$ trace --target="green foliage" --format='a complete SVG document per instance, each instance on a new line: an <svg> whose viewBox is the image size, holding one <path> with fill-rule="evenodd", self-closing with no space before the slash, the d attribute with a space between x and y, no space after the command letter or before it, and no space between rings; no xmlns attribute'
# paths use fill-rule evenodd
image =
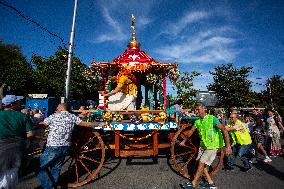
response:
<svg viewBox="0 0 284 189"><path fill-rule="evenodd" d="M194 106L195 102L194 98L193 98L196 94L197 90L193 89L193 81L194 77L196 77L200 75L201 74L193 70L189 75L189 73L185 71L186 72L182 72L178 80L174 81L172 81L174 91L176 88L177 94L177 95L176 99L182 99L183 103L183 107L187 109L187 108L191 108ZM173 99L172 100L173 102Z"/></svg>
<svg viewBox="0 0 284 189"><path fill-rule="evenodd" d="M252 67L242 67L239 69L233 67L233 64L228 64L215 67L213 72L209 73L213 75L213 83L209 84L208 89L211 91L215 91L218 101L217 106L223 107L227 109L234 107L244 107L249 105L250 97L250 93L251 81L248 80L249 73L251 72Z"/></svg>
<svg viewBox="0 0 284 189"><path fill-rule="evenodd" d="M4 83L11 87L11 91L10 92L15 94L18 95L26 95L28 90L32 89L32 68L31 66L23 55L19 47L9 44L4 44L0 43L0 68L1 72L0 77L0 84Z"/></svg>
<svg viewBox="0 0 284 189"><path fill-rule="evenodd" d="M44 58L38 55L33 55L32 58L32 62L34 70L34 75L36 87L33 93L45 93L49 95L50 96L55 96L57 97L64 96L65 77L66 73L67 65L67 57L66 53L63 49L59 49L55 54L56 55L46 58Z"/></svg>
<svg viewBox="0 0 284 189"><path fill-rule="evenodd" d="M267 88L267 90L263 92L266 96L267 97L266 99L268 103L269 101L270 106L277 110L281 112L284 112L284 79L279 75L275 75L273 76L267 80L266 84ZM271 104L272 103L274 104Z"/></svg>
<svg viewBox="0 0 284 189"><path fill-rule="evenodd" d="M268 97L267 93L261 92L257 92L251 91L249 97L248 103L248 107L268 107L269 105L269 95Z"/></svg>
<svg viewBox="0 0 284 189"><path fill-rule="evenodd" d="M45 59L45 58L37 55L33 55L32 60L33 65L34 69L34 78L36 78L36 85L37 93L46 93L50 96L54 96L58 97L60 96L64 96L65 91L65 85L67 66L67 56L68 52L61 48L59 48L55 55ZM79 58L75 57L73 58L70 85L70 95L72 99L80 100L85 99L98 99L98 87L100 83L99 79L95 80L88 80L82 75L87 68L87 66L81 62Z"/></svg>

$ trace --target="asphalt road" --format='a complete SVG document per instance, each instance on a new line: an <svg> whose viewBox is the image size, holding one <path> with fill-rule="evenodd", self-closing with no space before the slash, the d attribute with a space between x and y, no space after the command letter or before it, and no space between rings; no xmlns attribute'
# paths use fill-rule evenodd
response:
<svg viewBox="0 0 284 189"><path fill-rule="evenodd" d="M166 155L160 155L158 159L158 163L154 164L153 163L152 159L135 158L130 161L126 159L110 158L106 161L99 177L90 183L79 188L84 189L181 189L180 184L186 182L187 180L175 172L169 160ZM238 167L234 172L227 172L221 169L214 178L214 180L219 189L256 189L284 189L284 156L279 157L275 157L271 163L265 163L261 161L253 165L253 169L246 173L240 171ZM31 165L22 178L21 177L17 189L30 189L35 188L39 189L40 185L36 179L34 170L36 170L37 164L37 159L34 159ZM241 162L237 160L237 166L242 166Z"/></svg>

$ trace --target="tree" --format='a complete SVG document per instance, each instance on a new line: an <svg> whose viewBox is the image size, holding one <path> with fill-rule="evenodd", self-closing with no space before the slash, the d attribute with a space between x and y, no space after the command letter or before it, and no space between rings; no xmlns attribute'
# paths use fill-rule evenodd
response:
<svg viewBox="0 0 284 189"><path fill-rule="evenodd" d="M213 83L210 83L207 87L210 91L215 91L218 100L217 105L218 106L226 108L227 110L233 107L241 107L249 105L250 93L251 81L248 80L249 73L251 72L252 67L242 67L238 69L232 66L234 65L232 64L223 65L215 67L213 72L209 73L213 75Z"/></svg>
<svg viewBox="0 0 284 189"><path fill-rule="evenodd" d="M16 95L25 95L27 94L29 90L33 88L32 68L31 64L28 63L26 59L23 55L20 48L15 45L11 44L4 44L0 43L0 68L1 72L0 77L0 85L4 84L4 82L8 86L10 86L10 92Z"/></svg>
<svg viewBox="0 0 284 189"><path fill-rule="evenodd" d="M284 79L279 75L273 75L272 77L268 79L266 83L267 89L264 93L267 98L266 99L269 104L275 109L279 111L284 112Z"/></svg>
<svg viewBox="0 0 284 189"><path fill-rule="evenodd" d="M47 59L37 55L33 55L32 61L34 68L34 78L36 78L36 89L33 91L36 93L45 93L51 96L55 96L57 97L64 96L67 65L67 56L68 52L61 48L59 48L53 57L52 55ZM99 79L95 80L88 80L84 77L84 73L87 68L87 65L83 64L78 57L73 57L70 84L70 95L72 99L80 100L85 99L98 99L98 87L100 83Z"/></svg>
<svg viewBox="0 0 284 189"><path fill-rule="evenodd" d="M195 97L197 90L195 89L193 89L193 81L194 77L196 77L200 75L200 73L193 71L189 74L188 72L184 71L176 81L172 81L174 91L176 88L177 94L176 100L177 99L181 99L183 102L183 107L186 108L192 108L196 102L193 97Z"/></svg>
<svg viewBox="0 0 284 189"><path fill-rule="evenodd" d="M250 107L268 107L270 103L268 94L267 93L263 91L259 92L251 91L249 96L248 105Z"/></svg>

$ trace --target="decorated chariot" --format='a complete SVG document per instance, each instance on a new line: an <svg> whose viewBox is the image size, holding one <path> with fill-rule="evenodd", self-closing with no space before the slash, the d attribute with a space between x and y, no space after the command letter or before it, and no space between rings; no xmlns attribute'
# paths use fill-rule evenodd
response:
<svg viewBox="0 0 284 189"><path fill-rule="evenodd" d="M177 173L187 178L191 178L194 172L196 165L196 159L199 146L199 139L197 134L188 137L188 132L194 122L194 118L183 118L181 113L186 110L175 111L167 109L167 77L171 80L176 80L179 74L176 63L161 62L157 62L140 48L140 44L136 38L136 33L134 25L134 18L132 15L132 40L129 42L128 47L123 53L110 62L94 62L92 66L85 76L93 78L98 70L103 79L104 85L103 89L105 93L111 92L112 88L109 78L110 70L116 69L120 70L122 69L130 71L136 78L137 93L136 104L136 110L112 110L108 108L108 100L106 96L101 96L99 107L103 110L99 114L95 114L96 110L89 110L94 116L92 117L93 121L102 122L108 126L102 127L84 128L78 127L73 134L72 138L72 153L65 161L62 170L62 181L69 187L78 187L105 175L105 171L111 163L108 162L112 154L115 158L125 157L129 158L134 157L151 157L155 163L160 152L164 152L170 154L169 159ZM220 150L216 159L212 165L209 171L211 175L215 174L221 166L224 155L223 150Z"/></svg>

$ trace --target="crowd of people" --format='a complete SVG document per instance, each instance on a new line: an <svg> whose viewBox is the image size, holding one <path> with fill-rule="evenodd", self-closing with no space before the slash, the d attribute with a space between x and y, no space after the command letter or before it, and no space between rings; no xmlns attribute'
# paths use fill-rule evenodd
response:
<svg viewBox="0 0 284 189"><path fill-rule="evenodd" d="M99 126L104 126L87 119L97 112L84 112L85 109L92 110L97 110L96 104L91 103L88 107L80 106L81 114L77 116L69 112L68 104L64 103L60 103L57 107L55 113L47 117L45 108L40 110L37 107L32 110L29 108L21 110L20 102L21 98L14 95L6 95L2 100L4 108L0 113L0 188L15 188L17 183L19 170L23 165L23 160L26 153L26 149L27 141L34 140L38 134L34 131L39 128L44 128L48 127L48 133L46 133L46 145L41 155L38 170L38 178L43 189L56 188L56 184L59 178L60 170L65 157L70 153L72 132L75 125L86 127ZM208 188L217 188L213 180L208 172L208 166L210 166L216 157L218 149L225 147L226 157L224 163L224 170L231 171L235 170L235 161L238 156L243 163L242 171L247 172L252 169L252 164L256 161L263 161L266 163L273 161L273 157L278 156L282 154L281 141L281 133L284 129L282 122L282 118L273 110L268 110L266 114L262 112L254 110L249 114L242 114L236 111L232 111L229 118L226 118L225 114L215 116L208 113L207 109L204 105L199 104L194 111L190 112L191 117L193 115L197 117L192 128L189 132L189 137L194 131L198 132L200 140L200 146L197 157L198 165L193 180L182 185L183 188L187 189L196 187L202 175L204 175L205 181L199 183L200 186ZM174 110L182 111L182 102L177 102Z"/></svg>
<svg viewBox="0 0 284 189"><path fill-rule="evenodd" d="M60 103L57 107L56 112L48 117L45 117L45 109L39 111L36 107L34 110L26 109L21 109L21 98L14 95L6 95L2 100L2 104L4 105L4 109L0 111L0 189L15 189L18 182L18 175L20 171L20 168L23 168L25 158L27 154L27 143L36 139L35 132L36 128L48 127L47 139L45 148L40 157L40 164L38 168L38 179L40 182L43 189L47 189L56 188L57 180L58 182L61 167L65 157L69 154L71 146L71 136L75 125L87 127L98 126L102 126L104 125L99 125L94 122L89 122L83 121L76 115L69 113L69 106L65 103Z"/></svg>
<svg viewBox="0 0 284 189"><path fill-rule="evenodd" d="M267 114L262 111L253 110L251 113L244 114L235 110L231 112L229 118L227 118L224 112L216 114L216 117L206 113L206 107L200 104L193 115L198 115L199 117L195 122L189 134L190 135L196 130L198 131L201 141L197 159L198 161L198 167L193 180L180 185L185 189L195 189L202 173L206 179L198 184L202 187L214 189L217 188L209 174L206 167L210 166L216 155L216 149L222 148L225 140L226 146L226 155L224 163L224 170L229 171L235 171L235 161L238 156L243 164L241 171L246 172L250 171L252 168L252 164L261 161L268 163L272 162L274 157L282 155L283 151L281 145L281 133L284 129L281 116L275 111L271 109L267 110ZM218 131L222 131L223 135L218 135ZM211 146L215 141L215 147ZM258 154L262 153L262 157ZM184 140L180 143L183 144Z"/></svg>

